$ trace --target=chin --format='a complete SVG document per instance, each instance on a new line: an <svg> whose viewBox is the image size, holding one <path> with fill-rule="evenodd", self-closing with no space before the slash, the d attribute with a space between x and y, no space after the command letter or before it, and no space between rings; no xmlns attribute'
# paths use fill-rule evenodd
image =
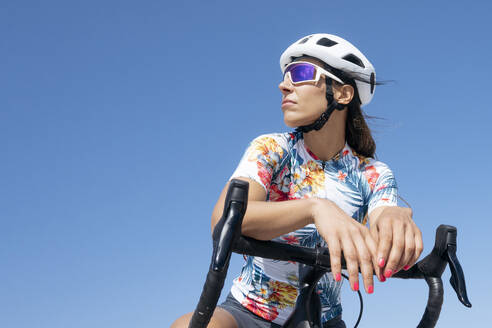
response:
<svg viewBox="0 0 492 328"><path fill-rule="evenodd" d="M291 128L295 128L299 126L300 126L298 122L291 120L288 119L284 117L284 124L289 127Z"/></svg>
<svg viewBox="0 0 492 328"><path fill-rule="evenodd" d="M291 128L296 128L300 126L303 126L308 125L315 121L317 119L315 118L311 120L305 120L307 119L303 117L303 119L295 119L286 115L284 115L284 121L285 125Z"/></svg>

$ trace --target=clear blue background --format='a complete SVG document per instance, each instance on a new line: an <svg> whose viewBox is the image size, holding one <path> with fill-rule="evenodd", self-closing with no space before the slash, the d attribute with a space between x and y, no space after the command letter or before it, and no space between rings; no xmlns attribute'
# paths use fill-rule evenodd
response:
<svg viewBox="0 0 492 328"><path fill-rule="evenodd" d="M304 35L319 32L335 33L351 41L369 57L377 69L379 79L397 81L378 88L373 102L364 109L368 114L384 118L373 122L378 157L394 169L403 196L414 206L414 217L423 232L426 254L432 247L435 229L441 222L458 226L459 257L464 268L473 309L467 309L459 303L445 275L445 299L439 327L485 327L490 313L491 168L490 103L491 4L487 1L172 1L46 1L3 1L0 5L0 326L5 328L130 327L168 327L176 317L195 308L211 255L210 214L218 196L250 140L261 133L288 131L282 120L278 83L281 77L278 61L282 50ZM376 283L374 295L366 296L363 327L380 326L414 327L422 314L428 292L424 282L390 280L383 284ZM358 299L346 285L343 293L346 322L352 327L358 312ZM234 255L226 290L240 270L242 258Z"/></svg>

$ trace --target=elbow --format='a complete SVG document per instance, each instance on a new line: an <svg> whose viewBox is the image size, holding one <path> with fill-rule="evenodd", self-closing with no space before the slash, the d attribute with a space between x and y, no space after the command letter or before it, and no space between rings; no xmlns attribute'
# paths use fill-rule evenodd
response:
<svg viewBox="0 0 492 328"><path fill-rule="evenodd" d="M220 218L221 217L218 217L214 214L212 214L211 221L211 234L213 238L213 233L216 225L218 222Z"/></svg>
<svg viewBox="0 0 492 328"><path fill-rule="evenodd" d="M249 225L243 222L243 224L241 228L241 234L247 237L249 237L257 240L268 241L272 240L275 236L271 236L265 229L259 229Z"/></svg>
<svg viewBox="0 0 492 328"><path fill-rule="evenodd" d="M276 236L271 236L263 229L258 229L244 221L241 227L241 235L252 238L258 240L268 241L274 238ZM214 230L217 224L220 221L221 217L217 217L213 215L212 214L211 221L211 234L213 239L214 234Z"/></svg>

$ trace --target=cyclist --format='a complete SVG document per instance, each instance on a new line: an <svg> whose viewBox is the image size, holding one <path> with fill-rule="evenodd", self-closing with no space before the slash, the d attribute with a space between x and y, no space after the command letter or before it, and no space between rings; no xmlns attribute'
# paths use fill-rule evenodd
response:
<svg viewBox="0 0 492 328"><path fill-rule="evenodd" d="M411 209L397 206L397 187L392 171L383 163L374 159L376 146L361 110L373 98L376 82L374 68L364 55L348 41L332 34L313 34L300 39L288 47L281 56L280 64L284 77L279 86L282 96L282 108L285 125L297 129L291 133L276 133L259 136L252 141L231 178L239 178L250 182L249 201L242 227L242 234L261 240L272 240L312 247L318 244L329 247L332 271L321 279L317 286L322 305L322 319L324 327L344 327L340 297L342 251L346 261L351 289L355 291L359 290L359 269L362 275L365 291L370 294L374 292L373 273L383 282L397 271L411 267L421 254L423 247L421 233L413 221ZM239 327L280 327L292 312L298 293L299 264L279 261L247 256L240 277L235 279L226 301L218 306L208 327L234 328ZM214 209L212 216L212 229L220 218L228 185L226 185ZM178 319L171 327L187 327L191 314L187 314Z"/></svg>

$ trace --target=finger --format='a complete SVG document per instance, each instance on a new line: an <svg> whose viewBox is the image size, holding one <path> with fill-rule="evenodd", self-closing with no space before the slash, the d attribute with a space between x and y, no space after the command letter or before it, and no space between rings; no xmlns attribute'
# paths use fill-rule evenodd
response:
<svg viewBox="0 0 492 328"><path fill-rule="evenodd" d="M361 232L358 232L352 235L353 240L358 253L359 263L360 268L366 293L372 294L374 290L373 273L373 257L369 251L369 247L366 243L364 238Z"/></svg>
<svg viewBox="0 0 492 328"><path fill-rule="evenodd" d="M368 232L363 233L363 237L371 255L371 259L374 273L379 280L382 281L381 277L383 277L381 273L381 269L378 264L377 257L377 242L374 238L374 233L370 230L366 231Z"/></svg>
<svg viewBox="0 0 492 328"><path fill-rule="evenodd" d="M331 235L327 240L328 247L329 249L331 269L335 281L341 281L341 248L338 236L336 235Z"/></svg>
<svg viewBox="0 0 492 328"><path fill-rule="evenodd" d="M343 254L346 260L347 270L349 275L349 279L352 290L356 291L359 290L359 284L358 277L359 271L358 260L358 256L351 237L349 234L345 234L341 241Z"/></svg>
<svg viewBox="0 0 492 328"><path fill-rule="evenodd" d="M414 262L413 261L415 254L415 237L413 228L410 224L405 227L405 244L404 255L401 261L397 270L398 271L402 269L407 270L412 266Z"/></svg>
<svg viewBox="0 0 492 328"><path fill-rule="evenodd" d="M377 256L378 266L381 268L385 267L388 261L390 250L392 245L393 237L393 231L391 223L387 220L380 222L378 234L379 239Z"/></svg>
<svg viewBox="0 0 492 328"><path fill-rule="evenodd" d="M388 258L388 262L385 268L384 273L385 277L388 278L394 274L403 255L405 244L405 238L403 224L396 221L392 224L393 228L393 239L390 254Z"/></svg>
<svg viewBox="0 0 492 328"><path fill-rule="evenodd" d="M377 226L375 225L373 226L371 226L369 230L372 238L373 238L376 243L380 242L379 241L379 230Z"/></svg>
<svg viewBox="0 0 492 328"><path fill-rule="evenodd" d="M379 257L378 256L378 255L379 234L378 229L376 225L371 227L369 230L369 236L365 237L367 239L371 238L374 243L375 247L373 255L374 267L374 271L380 282L384 282L386 279L382 273L381 267L382 268L383 267L385 263L381 262ZM373 252L371 249L371 253ZM382 265L379 264L381 263Z"/></svg>
<svg viewBox="0 0 492 328"><path fill-rule="evenodd" d="M414 224L414 228L415 244L415 254L413 260L413 264L416 263L420 256L423 250L423 245L422 234L419 228Z"/></svg>

